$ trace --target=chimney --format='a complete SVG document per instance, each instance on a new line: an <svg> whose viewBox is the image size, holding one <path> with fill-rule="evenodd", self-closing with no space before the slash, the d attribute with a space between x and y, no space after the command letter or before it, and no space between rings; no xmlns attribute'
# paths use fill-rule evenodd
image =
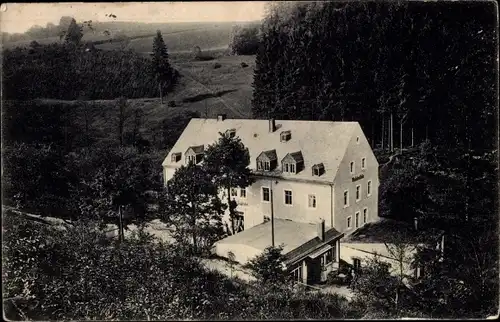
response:
<svg viewBox="0 0 500 322"><path fill-rule="evenodd" d="M418 217L414 217L414 227L415 231L418 231Z"/></svg>
<svg viewBox="0 0 500 322"><path fill-rule="evenodd" d="M217 117L217 121L224 121L226 118L226 114L218 114Z"/></svg>
<svg viewBox="0 0 500 322"><path fill-rule="evenodd" d="M275 119L274 118L270 118L269 121L269 132L271 133L275 131L276 129Z"/></svg>
<svg viewBox="0 0 500 322"><path fill-rule="evenodd" d="M322 242L323 241L325 240L325 223L324 219L321 219L317 224L317 232L318 236Z"/></svg>

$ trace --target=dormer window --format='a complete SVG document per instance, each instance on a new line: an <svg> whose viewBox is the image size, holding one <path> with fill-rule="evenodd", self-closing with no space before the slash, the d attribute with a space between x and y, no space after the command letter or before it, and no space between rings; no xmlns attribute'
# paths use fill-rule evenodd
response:
<svg viewBox="0 0 500 322"><path fill-rule="evenodd" d="M286 142L290 140L291 138L291 131L284 131L280 133L280 141L282 142Z"/></svg>
<svg viewBox="0 0 500 322"><path fill-rule="evenodd" d="M228 129L226 132L226 136L229 138L234 138L236 134L236 129Z"/></svg>
<svg viewBox="0 0 500 322"><path fill-rule="evenodd" d="M175 153L172 153L171 156L171 162L174 163L175 163L181 160L181 153L179 152Z"/></svg>
<svg viewBox="0 0 500 322"><path fill-rule="evenodd" d="M324 164L322 163L318 164L316 164L312 166L312 175L315 176L321 176L325 171Z"/></svg>
<svg viewBox="0 0 500 322"><path fill-rule="evenodd" d="M270 151L265 151L260 154L257 158L256 161L257 166L257 170L262 171L270 171L275 169L277 165L277 157L276 150L268 150Z"/></svg>
<svg viewBox="0 0 500 322"><path fill-rule="evenodd" d="M304 160L302 154L299 150L298 152L290 153L285 156L282 161L282 171L286 173L290 173L295 174L299 172L303 169Z"/></svg>
<svg viewBox="0 0 500 322"><path fill-rule="evenodd" d="M186 164L188 164L192 162L195 164L197 164L201 162L203 158L204 151L204 147L205 146L202 145L198 146L193 146L188 148L185 153L186 160Z"/></svg>

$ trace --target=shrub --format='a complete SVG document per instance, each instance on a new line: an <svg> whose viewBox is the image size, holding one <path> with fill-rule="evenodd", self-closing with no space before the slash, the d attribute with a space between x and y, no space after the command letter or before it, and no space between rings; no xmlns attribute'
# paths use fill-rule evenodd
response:
<svg viewBox="0 0 500 322"><path fill-rule="evenodd" d="M237 55L253 55L257 52L259 44L259 30L257 26L252 26L243 28L239 27L235 27L230 45L231 53Z"/></svg>
<svg viewBox="0 0 500 322"><path fill-rule="evenodd" d="M176 107L177 106L175 101L173 100L172 100L168 102L168 107Z"/></svg>
<svg viewBox="0 0 500 322"><path fill-rule="evenodd" d="M214 69L218 69L219 68L223 66L219 63L215 63L213 66Z"/></svg>
<svg viewBox="0 0 500 322"><path fill-rule="evenodd" d="M244 68L248 67L248 64L244 63L246 62L241 62L241 67Z"/></svg>

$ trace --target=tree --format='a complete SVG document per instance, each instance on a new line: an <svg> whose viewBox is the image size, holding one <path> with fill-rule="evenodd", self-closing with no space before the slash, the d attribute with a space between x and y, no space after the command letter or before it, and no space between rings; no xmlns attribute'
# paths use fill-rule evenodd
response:
<svg viewBox="0 0 500 322"><path fill-rule="evenodd" d="M65 42L70 44L79 45L83 36L82 27L77 24L75 19L73 18L70 23L68 27L67 31L65 35Z"/></svg>
<svg viewBox="0 0 500 322"><path fill-rule="evenodd" d="M285 258L282 253L284 245L281 245L277 247L269 246L264 249L263 253L252 258L244 267L251 269L252 273L260 282L273 285L280 285L284 283L288 275L284 267L284 262Z"/></svg>
<svg viewBox="0 0 500 322"><path fill-rule="evenodd" d="M71 186L72 199L75 200L83 217L88 218L99 218L113 221L118 219L118 213L121 208L130 220L140 222L148 219L154 211L152 206L157 202L155 195L162 190L161 178L157 166L162 158L152 154L139 154L135 148L113 147L105 146L100 148L94 147L81 150L77 153L72 154L68 165L79 179L77 183Z"/></svg>
<svg viewBox="0 0 500 322"><path fill-rule="evenodd" d="M158 30L153 42L152 67L152 71L157 81L159 89L161 104L163 104L163 96L162 91L166 84L169 86L173 79L173 71L168 59L168 55L167 48L164 41L160 30Z"/></svg>
<svg viewBox="0 0 500 322"><path fill-rule="evenodd" d="M235 234L235 227L234 223L236 212L236 203L231 198L230 189L236 187L245 188L252 184L254 180L251 176L251 170L249 169L250 157L248 149L244 146L239 137L232 137L226 134L220 133L220 138L215 144L209 145L204 154L204 159L203 166L205 170L211 177L216 186L220 189L225 189L227 194L227 205L232 226L232 233Z"/></svg>
<svg viewBox="0 0 500 322"><path fill-rule="evenodd" d="M118 137L120 145L123 146L124 144L124 137L125 125L127 121L132 115L131 111L128 109L127 100L126 98L122 97L116 100L116 104L118 109Z"/></svg>
<svg viewBox="0 0 500 322"><path fill-rule="evenodd" d="M163 208L161 211L164 220L175 226L175 237L184 244L186 242L192 247L192 251L196 254L202 250L200 246L203 240L215 241L213 236L221 233L222 227L221 218L223 213L221 204L217 194L217 188L213 183L210 176L200 167L191 163L178 169L177 169L173 177L167 184L167 189L164 197Z"/></svg>
<svg viewBox="0 0 500 322"><path fill-rule="evenodd" d="M250 26L252 27L233 28L233 33L232 38L230 44L230 49L232 54L239 55L253 55L257 52L259 44L259 28L256 26Z"/></svg>

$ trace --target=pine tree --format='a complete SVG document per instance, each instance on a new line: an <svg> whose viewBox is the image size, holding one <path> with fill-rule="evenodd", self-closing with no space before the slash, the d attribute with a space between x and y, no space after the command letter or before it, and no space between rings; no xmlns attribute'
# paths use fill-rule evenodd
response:
<svg viewBox="0 0 500 322"><path fill-rule="evenodd" d="M169 58L166 45L164 41L160 30L158 30L153 42L152 65L152 71L158 83L160 99L163 105L163 90L171 84L173 80L173 70L169 62Z"/></svg>
<svg viewBox="0 0 500 322"><path fill-rule="evenodd" d="M83 36L82 27L77 24L75 19L73 18L70 23L67 31L65 37L65 41L66 43L70 43L75 45L79 45Z"/></svg>

